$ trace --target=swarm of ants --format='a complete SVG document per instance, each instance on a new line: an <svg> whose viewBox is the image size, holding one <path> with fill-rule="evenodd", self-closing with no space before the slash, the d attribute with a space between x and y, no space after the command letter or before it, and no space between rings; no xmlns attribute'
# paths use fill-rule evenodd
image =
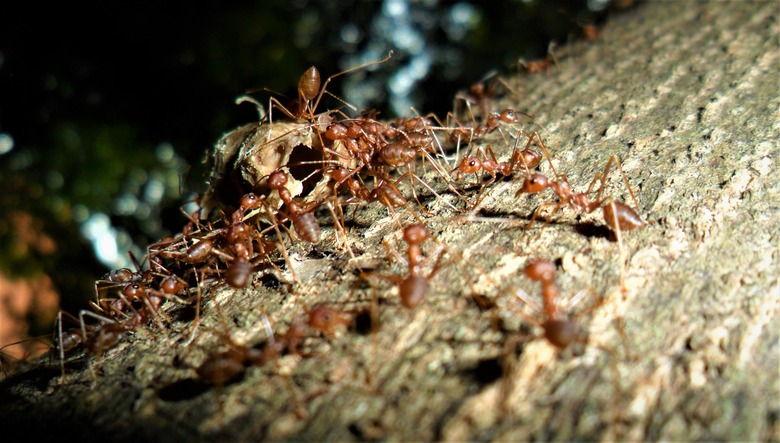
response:
<svg viewBox="0 0 780 443"><path fill-rule="evenodd" d="M305 71L298 81L298 97L287 105L271 97L266 114L262 105L250 96L239 99L257 105L262 118L224 135L208 158L210 167L209 188L199 201L199 211L184 214L188 220L180 233L149 245L142 261L132 257L136 269L115 269L95 282L95 297L89 309L75 315L59 312L50 355L59 360L62 384L66 381L65 361L81 349L89 356L101 356L141 328L168 331L172 325L165 304L194 306L190 343L199 336L200 309L218 287L246 288L255 285L258 275L273 274L294 294L299 283L287 250L297 243L319 244L323 236L323 220L327 219L346 254L354 257L348 241L347 213L360 205L381 205L392 215L406 206L417 220L404 226L395 219L407 248L402 254L385 241L386 255L407 268L403 275L358 271L358 278L386 288L380 281L390 282L397 291L399 304L412 311L424 303L431 284L441 270L455 263L468 267L468 260L433 236L424 219L430 215L417 193L427 193L443 200L462 222L494 221L478 215L480 204L500 179L521 183L516 195L539 194L543 201L524 221L523 232L538 220L543 209L560 210L567 208L583 215L600 211L602 221L615 235L622 249L622 233L644 227L636 199L618 158L613 155L583 192L576 192L566 175L558 172L539 132L523 129L523 121L534 122L533 115L512 109L491 110L493 89L479 82L456 98L466 109L449 113L444 120L433 115L405 117L383 122L372 111L351 117L340 110L319 110L330 80L353 71L388 61L392 51L386 58L337 73L323 82L315 66ZM302 341L316 336L331 339L355 321L352 315L324 302L303 307L303 318L276 332L263 314L267 340L262 346L250 347L233 342L225 324L219 334L228 348L189 365L200 382L221 386L234 380L249 366L262 366L287 354L299 354ZM558 270L552 260L529 258L523 274L541 285L541 304L527 294L517 298L537 310L543 338L559 350L585 340L574 319L563 313L559 301L561 290L556 282ZM633 201L633 207L605 194L606 179L612 169L619 169ZM505 146L481 144L491 134ZM547 175L538 170L546 160L553 175ZM425 253L424 244L436 244Z"/></svg>

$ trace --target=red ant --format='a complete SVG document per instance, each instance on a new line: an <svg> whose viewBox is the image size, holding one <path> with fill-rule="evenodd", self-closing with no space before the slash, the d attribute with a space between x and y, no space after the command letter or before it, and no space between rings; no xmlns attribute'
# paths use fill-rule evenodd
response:
<svg viewBox="0 0 780 443"><path fill-rule="evenodd" d="M290 192L285 186L288 180L287 173L281 170L276 170L268 178L268 185L270 189L276 190L284 203L287 211L286 217L292 221L293 227L300 238L311 243L315 243L319 242L321 232L319 224L315 217L310 211L321 202L316 202L305 209L298 204L292 197Z"/></svg>
<svg viewBox="0 0 780 443"><path fill-rule="evenodd" d="M265 350L238 344L231 339L226 331L224 334L220 334L229 347L228 350L210 355L195 369L196 373L201 381L220 387L234 380L243 374L247 366L251 365L262 366L267 360ZM274 344L273 332L267 317L264 313L262 317L268 339L270 344Z"/></svg>
<svg viewBox="0 0 780 443"><path fill-rule="evenodd" d="M106 351L117 345L125 333L133 331L148 321L148 316L142 309L134 310L135 314L120 321L108 318L90 311L81 310L77 319L63 311L59 311L57 318L57 338L54 342L60 358L61 373L61 383L64 383L65 373L64 362L66 354L83 345L90 354L100 356ZM70 319L78 321L80 327L63 331L63 314L67 315ZM93 325L86 325L85 320L85 315L96 319L100 323Z"/></svg>
<svg viewBox="0 0 780 443"><path fill-rule="evenodd" d="M553 213L566 205L582 213L590 213L598 209L602 209L605 223L620 236L620 231L638 229L642 228L645 224L633 209L621 202L615 200L611 197L602 199L602 195L611 166L613 162L617 165L636 207L638 206L635 196L616 156L612 155L606 165L603 173L597 173L584 193L575 193L572 189L566 176L556 172L547 150L537 132L535 133L540 145L548 159L556 179L552 180L540 173L529 174L524 181L523 186L517 191L516 196L523 194L535 194L549 188L558 196L559 202L543 204L535 210L529 225L532 224L542 206L554 205ZM590 200L589 196L597 180L602 181L595 200Z"/></svg>
<svg viewBox="0 0 780 443"><path fill-rule="evenodd" d="M298 84L298 100L296 112L291 112L286 108L275 98L271 96L269 109L275 107L281 111L287 116L293 119L299 119L308 117L311 122L315 120L314 113L317 108L325 92L337 99L339 98L326 90L328 84L335 78L348 73L370 66L383 63L387 61L392 57L394 52L391 50L386 57L380 60L364 63L350 68L328 77L321 88L321 77L319 72L313 65L303 73L299 79Z"/></svg>
<svg viewBox="0 0 780 443"><path fill-rule="evenodd" d="M562 319L557 300L560 296L560 289L555 280L556 266L551 262L543 260L533 260L525 267L524 273L530 280L541 282L541 292L543 303L543 311L545 318L541 325L544 331L544 336L548 341L559 349L563 349L574 342L580 339L579 333L576 324L570 319ZM575 305L576 301L569 301L570 305ZM580 299L576 295L573 300Z"/></svg>
<svg viewBox="0 0 780 443"><path fill-rule="evenodd" d="M522 151L518 149L519 145L519 133L509 160L507 161L498 162L490 144L483 148L478 146L478 153L481 154L482 160L476 155L465 155L457 167L452 171L457 171L456 179L460 180L462 175L472 173L480 180L479 172L488 172L491 176L490 181L482 184L479 195L488 186L496 180L498 175L505 176L513 175L521 165L528 174L530 170L535 168L541 163L542 155L537 151L530 149L533 141L533 137L529 137L525 147Z"/></svg>
<svg viewBox="0 0 780 443"><path fill-rule="evenodd" d="M460 115L459 109L457 105L461 100L466 104L471 114L471 104L475 104L479 112L478 116L484 116L489 114L489 106L493 99L496 92L496 88L500 81L497 77L497 71L493 70L487 74L479 81L472 84L467 91L461 91L456 94L454 107L456 115ZM492 78L493 80L486 86L486 82Z"/></svg>
<svg viewBox="0 0 780 443"><path fill-rule="evenodd" d="M233 380L242 374L245 368L250 365L261 366L279 357L286 351L292 354L297 354L297 346L306 336L310 328L321 331L330 337L333 336L337 327L350 324L350 320L340 312L325 304L320 304L307 311L308 316L306 322L294 322L281 337L276 338L265 315L263 316L268 342L260 348L243 346L235 343L228 336L224 337L230 347L227 351L220 352L209 357L196 368L196 372L201 380L217 385L223 385Z"/></svg>
<svg viewBox="0 0 780 443"><path fill-rule="evenodd" d="M385 242L387 253L408 268L408 275L404 277L391 275L376 275L381 278L394 282L398 285L399 296L404 307L412 309L418 306L425 299L430 279L443 267L441 263L443 246L439 246L427 259L423 256L422 245L430 236L429 232L422 222L405 227L403 231L403 238L407 245L407 259L403 258L398 252L394 250ZM422 268L433 256L438 256L433 268L425 277Z"/></svg>
<svg viewBox="0 0 780 443"><path fill-rule="evenodd" d="M527 61L523 59L518 60L517 65L525 68L528 73L534 74L543 72L550 68L553 64L557 65L558 62L554 54L554 50L557 45L555 42L551 42L548 46L547 54L545 58L536 60Z"/></svg>

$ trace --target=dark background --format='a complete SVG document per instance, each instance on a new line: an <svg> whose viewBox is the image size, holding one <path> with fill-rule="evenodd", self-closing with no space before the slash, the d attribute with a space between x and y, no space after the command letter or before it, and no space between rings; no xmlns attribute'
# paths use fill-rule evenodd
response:
<svg viewBox="0 0 780 443"><path fill-rule="evenodd" d="M63 310L78 311L93 295L93 281L120 262L101 263L96 257L88 226L98 220L115 231L121 258L168 233L179 231L185 221L178 208L204 189L203 156L221 134L258 118L257 110L246 104L235 106L235 98L251 89L262 102L270 97L263 87L293 97L299 75L314 64L325 77L395 48L396 56L384 65L335 79L329 89L354 105L377 108L385 118L397 115L397 103L412 103L418 110L443 115L452 108L454 95L493 70L505 75L517 69L517 60L544 58L550 41L562 44L581 37L583 25L602 22L610 7L599 2L557 1L422 2L402 1L327 2L274 0L258 2L118 3L87 7L59 6L22 10L0 7L0 259L0 276L7 279L50 277L61 298ZM421 60L427 60L426 71L406 96L397 94L393 77ZM19 214L27 214L37 236L53 240L53 250L20 235ZM31 335L50 331L51 314L40 318L25 314L32 323ZM409 47L398 47L399 38L406 36Z"/></svg>

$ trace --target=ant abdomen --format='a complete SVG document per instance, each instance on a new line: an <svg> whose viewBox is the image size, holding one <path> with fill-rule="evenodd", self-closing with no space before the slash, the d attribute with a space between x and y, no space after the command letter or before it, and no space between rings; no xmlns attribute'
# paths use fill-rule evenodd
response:
<svg viewBox="0 0 780 443"><path fill-rule="evenodd" d="M184 259L184 262L192 264L199 263L205 260L209 255L213 247L213 243L209 240L202 240L187 249Z"/></svg>
<svg viewBox="0 0 780 443"><path fill-rule="evenodd" d="M242 288L246 287L250 280L252 275L252 267L250 263L244 260L234 260L228 268L225 276L225 280L232 288Z"/></svg>
<svg viewBox="0 0 780 443"><path fill-rule="evenodd" d="M55 340L55 347L58 351L61 350L64 354L68 354L68 353L84 343L84 340L81 334L81 330L74 329L63 332L59 340Z"/></svg>
<svg viewBox="0 0 780 443"><path fill-rule="evenodd" d="M380 152L380 156L383 162L390 166L397 167L405 165L414 160L417 154L417 150L402 142L395 142L384 146Z"/></svg>
<svg viewBox="0 0 780 443"><path fill-rule="evenodd" d="M296 233L304 240L311 243L318 243L320 239L321 231L319 224L315 216L311 213L306 212L297 215L293 217L292 222Z"/></svg>
<svg viewBox="0 0 780 443"><path fill-rule="evenodd" d="M613 200L603 206L602 208L605 221L611 229L624 231L642 228L645 224L637 213L630 207L618 201ZM617 220L618 227L615 226L615 220Z"/></svg>
<svg viewBox="0 0 780 443"><path fill-rule="evenodd" d="M244 360L245 354L239 350L231 349L213 356L204 361L196 370L198 377L205 382L217 385L223 385L235 379L242 374L245 368Z"/></svg>
<svg viewBox="0 0 780 443"><path fill-rule="evenodd" d="M553 345L561 349L565 348L572 343L578 340L579 334L576 326L573 322L568 320L548 319L542 325L545 332L545 338Z"/></svg>
<svg viewBox="0 0 780 443"><path fill-rule="evenodd" d="M383 205L390 208L400 208L406 204L406 200L397 188L384 182L381 182L370 192L370 201L378 201Z"/></svg>
<svg viewBox="0 0 780 443"><path fill-rule="evenodd" d="M298 84L298 88L303 97L304 98L309 101L314 100L319 93L321 80L318 70L313 65L301 75Z"/></svg>
<svg viewBox="0 0 780 443"><path fill-rule="evenodd" d="M407 308L412 309L421 304L425 297L428 287L428 278L417 275L410 275L399 284L399 294L402 304Z"/></svg>
<svg viewBox="0 0 780 443"><path fill-rule="evenodd" d="M523 193L533 194L538 193L550 186L550 182L548 178L544 175L539 173L534 173L525 179L522 188L515 194L518 196Z"/></svg>

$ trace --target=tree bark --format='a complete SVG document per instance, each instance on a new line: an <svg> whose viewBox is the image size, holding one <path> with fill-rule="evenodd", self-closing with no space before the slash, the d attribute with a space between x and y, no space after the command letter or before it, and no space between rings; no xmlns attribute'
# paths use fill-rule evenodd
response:
<svg viewBox="0 0 780 443"><path fill-rule="evenodd" d="M540 130L558 172L566 175L576 191L584 191L613 155L619 159L647 225L640 231L621 232L622 252L600 211L579 215L570 210L542 211L546 222L523 228L540 202L554 201L549 194L514 197L524 177L500 180L486 189L476 215L504 222L469 221L464 204L431 173L425 175L441 196L423 195L423 221L445 250L442 269L433 277L426 300L413 311L401 307L392 282L358 275L358 263L368 274L401 275L406 271L386 258L383 241L402 251L399 226L414 223L420 207L413 201L390 217L381 205L364 205L348 216L348 243L357 258L350 260L333 229L325 228L320 245L297 244L289 250L299 282L292 292L259 278L245 291L221 287L206 294L199 337L187 344L191 321L184 321L181 306L170 305L174 330L141 329L99 359L69 358L65 385L59 386L59 364L43 365L5 380L0 387L1 427L16 438L61 440L63 435L84 440L148 438L155 441L248 440L681 440L779 440L780 300L778 230L780 223L780 181L776 175L780 126L777 2L646 3L606 23L597 42L568 44L556 51L558 63L541 74L517 74L505 80L512 93L490 105L497 111L509 106L535 115L533 130ZM209 355L226 348L216 307L221 306L233 341L251 346L265 339L262 315L268 316L277 332L303 316L303 307L323 302L356 314L352 327L333 338L311 337L304 342L302 355L289 355L262 367L248 368L241 380L215 389L197 383L194 369ZM537 300L540 286L521 276L524 265L535 257L557 262L564 304L582 289L588 292L570 311L588 340L560 352L541 337L542 314L517 298L518 293ZM605 196L634 205L619 173L612 169ZM372 298L378 298L379 330L373 335L364 324ZM507 158L512 147L498 135L490 142L500 161ZM463 193L474 200L478 188ZM547 161L540 169L552 177Z"/></svg>

